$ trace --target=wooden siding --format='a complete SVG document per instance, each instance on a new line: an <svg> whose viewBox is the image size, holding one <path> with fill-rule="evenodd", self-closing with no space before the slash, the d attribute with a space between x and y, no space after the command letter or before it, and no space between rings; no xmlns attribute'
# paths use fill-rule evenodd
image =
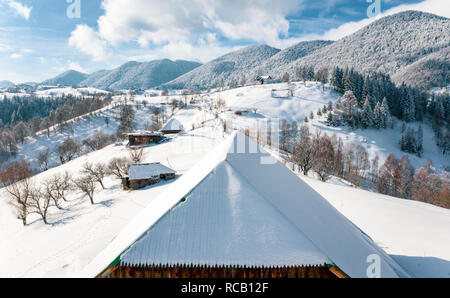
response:
<svg viewBox="0 0 450 298"><path fill-rule="evenodd" d="M220 266L216 267L200 266L178 266L174 267L170 266L127 267L111 267L101 274L99 278L337 278L336 274L333 273L327 265L320 266L302 266L280 267L254 267Z"/></svg>

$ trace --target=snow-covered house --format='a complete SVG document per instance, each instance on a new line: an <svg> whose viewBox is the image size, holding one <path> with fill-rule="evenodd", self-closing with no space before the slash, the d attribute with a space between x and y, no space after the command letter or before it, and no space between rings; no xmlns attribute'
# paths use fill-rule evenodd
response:
<svg viewBox="0 0 450 298"><path fill-rule="evenodd" d="M130 166L129 177L125 177L122 181L122 185L124 189L134 189L134 190L158 183L163 179L166 180L174 179L176 174L175 171L162 164L158 163L148 163L144 164L134 164Z"/></svg>
<svg viewBox="0 0 450 298"><path fill-rule="evenodd" d="M164 138L162 133L158 132L150 131L136 131L138 132L129 133L128 136L129 142L129 146L133 146L144 145L154 143L158 143Z"/></svg>
<svg viewBox="0 0 450 298"><path fill-rule="evenodd" d="M256 81L260 82L262 86L263 84L264 86L264 84L269 82L273 80L273 78L272 77L268 75L263 75L265 76L258 76L256 77Z"/></svg>
<svg viewBox="0 0 450 298"><path fill-rule="evenodd" d="M183 126L177 119L173 118L166 123L160 131L164 134L175 134L184 131L184 127Z"/></svg>
<svg viewBox="0 0 450 298"><path fill-rule="evenodd" d="M408 277L407 273L365 234L338 211L310 186L255 143L240 133L235 133L167 189L121 232L83 271L83 275L89 277L312 277L366 277L370 276L391 277Z"/></svg>

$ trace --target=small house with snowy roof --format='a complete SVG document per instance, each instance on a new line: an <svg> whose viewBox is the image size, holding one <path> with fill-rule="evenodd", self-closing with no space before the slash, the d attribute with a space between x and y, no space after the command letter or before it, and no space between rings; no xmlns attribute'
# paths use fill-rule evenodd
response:
<svg viewBox="0 0 450 298"><path fill-rule="evenodd" d="M184 131L184 127L183 126L177 119L173 118L167 122L160 131L161 133L166 134L176 134L181 132Z"/></svg>
<svg viewBox="0 0 450 298"><path fill-rule="evenodd" d="M174 179L176 175L175 171L162 164L158 163L148 163L144 164L134 164L130 166L129 173L129 177L123 178L122 183L124 190L132 189L134 190L158 183L162 180L160 179L167 180Z"/></svg>

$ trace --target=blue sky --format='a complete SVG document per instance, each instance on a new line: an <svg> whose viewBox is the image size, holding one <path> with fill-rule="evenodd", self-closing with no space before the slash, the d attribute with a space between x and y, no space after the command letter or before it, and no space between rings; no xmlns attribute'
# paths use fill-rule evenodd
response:
<svg viewBox="0 0 450 298"><path fill-rule="evenodd" d="M38 82L56 75L68 69L73 69L89 73L101 69L110 69L130 60L146 61L163 58L193 60L205 62L242 46L265 43L278 48L284 48L302 40L322 39L338 39L357 30L375 18L367 19L368 0L333 0L317 1L295 0L91 0L0 0L0 80L9 80L16 83L34 81ZM428 11L449 17L449 0L381 0L381 11L383 15L409 9ZM69 18L66 9L75 1L81 3L80 18Z"/></svg>

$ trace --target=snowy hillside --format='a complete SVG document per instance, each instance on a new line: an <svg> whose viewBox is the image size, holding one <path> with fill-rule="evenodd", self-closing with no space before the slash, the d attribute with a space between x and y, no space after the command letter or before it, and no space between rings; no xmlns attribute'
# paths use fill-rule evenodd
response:
<svg viewBox="0 0 450 298"><path fill-rule="evenodd" d="M347 187L322 182L301 176L301 178L310 185L339 211L367 234L384 250L406 271L413 277L439 277L450 278L450 232L450 210L437 207L424 203L395 198Z"/></svg>
<svg viewBox="0 0 450 298"><path fill-rule="evenodd" d="M103 70L89 75L86 79L79 83L80 86L87 86L102 89L110 89L114 90L135 88L144 90L158 86L182 75L201 65L199 63L180 60L174 61L166 59L143 63L135 62L129 62L113 70Z"/></svg>
<svg viewBox="0 0 450 298"><path fill-rule="evenodd" d="M233 82L236 84L241 84L243 76L248 76L248 72L252 69L261 66L261 63L278 53L280 50L264 45L258 45L256 46L250 46L228 54L218 58L197 68L192 71L181 76L163 85L164 88L187 89L200 89L220 86L222 81L225 83L229 82ZM255 78L247 77L247 81L253 81Z"/></svg>
<svg viewBox="0 0 450 298"><path fill-rule="evenodd" d="M88 75L74 70L69 70L51 79L45 80L47 81L42 82L42 85L51 85L74 86L78 86L79 83L87 78Z"/></svg>
<svg viewBox="0 0 450 298"><path fill-rule="evenodd" d="M331 67L338 66L348 66L360 71L380 71L388 74L394 75L405 67L450 45L450 19L426 13L415 11L408 11L385 17L367 26L359 31L292 63L285 70L293 74L297 65L312 65L318 68L325 66ZM448 79L448 67L442 66L429 68L427 72L433 71L433 75L428 76L432 79L444 70ZM427 69L427 63L423 63L416 70L420 72ZM397 82L403 81L403 77L396 76ZM426 80L427 83L433 83L433 81ZM408 83L415 83L409 79Z"/></svg>
<svg viewBox="0 0 450 298"><path fill-rule="evenodd" d="M109 93L109 92L102 90L94 88L80 88L66 87L63 87L59 88L52 88L44 90L40 90L33 93L38 97L59 97L65 95L65 96L70 95L76 97L86 96L99 95L105 95Z"/></svg>

